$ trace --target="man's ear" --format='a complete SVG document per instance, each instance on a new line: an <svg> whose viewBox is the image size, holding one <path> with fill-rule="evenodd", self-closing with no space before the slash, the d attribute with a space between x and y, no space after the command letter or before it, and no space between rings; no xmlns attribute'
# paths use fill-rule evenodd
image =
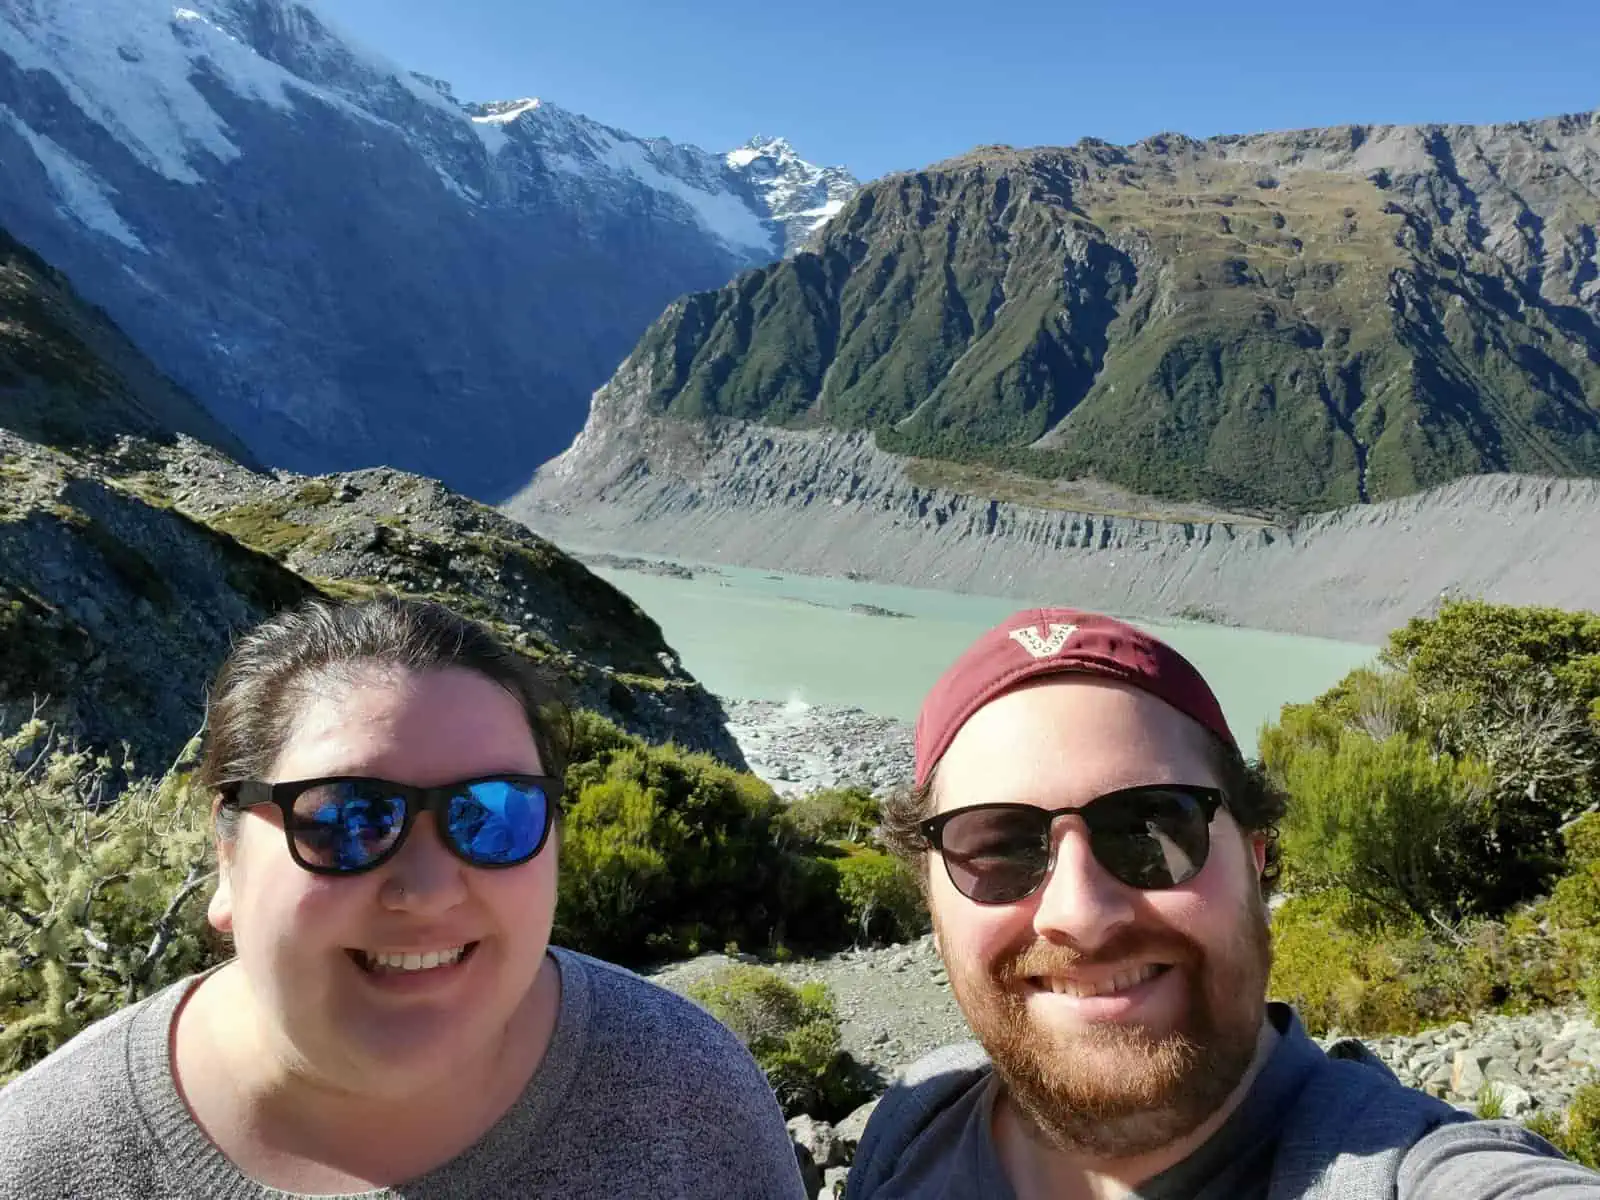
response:
<svg viewBox="0 0 1600 1200"><path fill-rule="evenodd" d="M1264 872L1267 861L1269 838L1265 832L1257 832L1248 835L1247 840L1254 860L1256 877L1260 879Z"/></svg>

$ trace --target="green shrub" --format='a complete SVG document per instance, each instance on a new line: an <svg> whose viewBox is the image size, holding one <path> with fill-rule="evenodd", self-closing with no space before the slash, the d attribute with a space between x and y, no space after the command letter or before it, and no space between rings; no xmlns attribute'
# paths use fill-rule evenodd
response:
<svg viewBox="0 0 1600 1200"><path fill-rule="evenodd" d="M1397 919L1406 915L1458 917L1473 909L1477 865L1462 849L1472 843L1481 819L1481 800L1489 786L1489 773L1482 764L1438 755L1406 733L1394 733L1382 741L1342 728L1331 746L1321 737L1291 746L1286 739L1273 746L1268 768L1292 798L1282 829L1282 846L1296 889L1344 887L1369 900Z"/></svg>
<svg viewBox="0 0 1600 1200"><path fill-rule="evenodd" d="M1527 1128L1543 1137L1569 1158L1591 1168L1600 1170L1600 1081L1585 1085L1578 1091L1563 1118L1541 1113L1526 1122Z"/></svg>
<svg viewBox="0 0 1600 1200"><path fill-rule="evenodd" d="M815 791L790 802L784 814L784 823L798 839L817 843L838 842L856 843L865 841L876 828L881 818L879 803L871 793L862 788L834 788Z"/></svg>
<svg viewBox="0 0 1600 1200"><path fill-rule="evenodd" d="M1600 862L1600 812L1591 812L1579 818L1564 829L1563 836L1569 866Z"/></svg>
<svg viewBox="0 0 1600 1200"><path fill-rule="evenodd" d="M574 760L568 771L555 936L562 944L630 964L730 943L769 950L781 944L820 951L849 943L849 915L838 895L838 877L829 864L805 853L784 822L782 803L767 785L706 755L643 742L590 712L574 716Z"/></svg>
<svg viewBox="0 0 1600 1200"><path fill-rule="evenodd" d="M1543 889L1558 868L1559 826L1600 801L1600 723L1592 718L1600 709L1600 613L1458 601L1446 604L1435 617L1414 620L1391 636L1384 661L1405 672L1417 690L1422 715L1440 748L1490 763L1495 778L1489 833L1498 844L1501 859L1523 864L1521 874L1507 873L1523 900Z"/></svg>
<svg viewBox="0 0 1600 1200"><path fill-rule="evenodd" d="M1600 1081L1586 1085L1577 1092L1567 1112L1566 1129L1569 1155L1589 1166L1600 1170Z"/></svg>
<svg viewBox="0 0 1600 1200"><path fill-rule="evenodd" d="M929 930L929 917L920 886L909 868L895 856L874 849L857 849L841 858L830 861L838 877L837 890L862 941L904 942L919 937Z"/></svg>
<svg viewBox="0 0 1600 1200"><path fill-rule="evenodd" d="M1546 903L1531 905L1500 921L1482 920L1448 928L1412 917L1396 920L1379 906L1342 888L1295 896L1280 906L1273 916L1274 958L1270 989L1274 997L1295 1004L1308 1028L1320 1033L1333 1029L1362 1034L1404 1033L1469 1017L1482 1011L1527 1012L1562 1004L1579 994L1595 960L1586 945L1565 940Z"/></svg>
<svg viewBox="0 0 1600 1200"><path fill-rule="evenodd" d="M805 1113L823 1120L838 1120L871 1095L853 1061L843 1052L838 1021L826 985L811 982L795 988L770 969L730 965L690 988L687 994L738 1036L765 1072L787 1116Z"/></svg>
<svg viewBox="0 0 1600 1200"><path fill-rule="evenodd" d="M1293 1005L1310 1031L1321 1034L1334 1030L1355 1034L1410 1033L1420 1026L1424 1015L1418 1011L1417 999L1406 979L1406 941L1418 934L1414 924L1395 929L1376 905L1345 890L1335 889L1288 899L1273 914L1274 957L1269 986L1270 995Z"/></svg>
<svg viewBox="0 0 1600 1200"><path fill-rule="evenodd" d="M0 744L0 1084L55 1049L90 1023L216 961L217 947L204 921L202 891L211 878L206 811L189 800L185 776L133 783L113 805L107 803L116 763L53 744L51 732L35 720Z"/></svg>
<svg viewBox="0 0 1600 1200"><path fill-rule="evenodd" d="M1284 840L1286 888L1348 886L1382 903L1395 917L1409 911L1430 920L1502 915L1547 893L1561 873L1600 844L1600 820L1578 823L1564 853L1559 831L1581 813L1600 806L1600 633L1600 614L1457 601L1446 604L1434 617L1416 619L1392 635L1379 670L1358 670L1312 704L1291 706L1259 736L1263 762L1291 799Z"/></svg>

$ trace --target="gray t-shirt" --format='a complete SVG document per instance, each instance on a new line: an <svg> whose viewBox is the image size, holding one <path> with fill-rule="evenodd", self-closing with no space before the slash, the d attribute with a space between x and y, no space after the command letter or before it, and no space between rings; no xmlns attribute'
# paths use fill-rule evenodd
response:
<svg viewBox="0 0 1600 1200"><path fill-rule="evenodd" d="M1134 1189L1137 1200L1424 1200L1600 1200L1600 1175L1561 1158L1549 1144L1512 1122L1475 1120L1451 1106L1402 1086L1375 1057L1348 1047L1355 1059L1329 1057L1311 1040L1290 1008L1275 1003L1267 1008L1281 1039L1242 1103L1217 1133L1189 1157ZM1016 1200L992 1139L992 1117L999 1084L980 1047L970 1043L937 1051L911 1068L880 1105L865 1128L846 1192L847 1200Z"/></svg>
<svg viewBox="0 0 1600 1200"><path fill-rule="evenodd" d="M551 1045L521 1098L483 1138L454 1159L415 1181L361 1194L361 1200L521 1200L537 1197L716 1197L797 1200L804 1196L796 1159L778 1104L761 1070L732 1034L691 1003L612 965L554 948L563 995ZM174 1014L194 980L186 980L95 1025L0 1091L0 1200L255 1200L285 1196L241 1174L212 1144L190 1115L174 1085L168 1038Z"/></svg>

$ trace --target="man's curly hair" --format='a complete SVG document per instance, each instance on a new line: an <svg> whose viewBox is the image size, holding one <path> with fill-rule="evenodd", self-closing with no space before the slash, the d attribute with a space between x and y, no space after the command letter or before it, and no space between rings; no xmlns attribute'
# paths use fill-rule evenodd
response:
<svg viewBox="0 0 1600 1200"><path fill-rule="evenodd" d="M1247 834L1260 834L1266 838L1266 859L1260 882L1263 899L1270 897L1276 887L1281 871L1278 829L1287 809L1287 795L1270 780L1260 763L1247 762L1239 751L1208 732L1206 736L1228 809L1237 825ZM887 848L907 863L925 887L928 844L918 825L935 813L934 791L938 773L937 763L924 784L896 789L883 802L879 837Z"/></svg>

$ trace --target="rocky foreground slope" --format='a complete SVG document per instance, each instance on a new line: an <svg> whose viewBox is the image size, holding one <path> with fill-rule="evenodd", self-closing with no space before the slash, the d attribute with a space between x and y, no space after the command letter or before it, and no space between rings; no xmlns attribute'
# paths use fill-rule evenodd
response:
<svg viewBox="0 0 1600 1200"><path fill-rule="evenodd" d="M1200 505L1175 518L1168 504L1145 510L1137 497L1100 495L1095 508L1045 507L981 498L924 481L917 462L879 451L869 434L784 430L743 422L687 423L651 415L638 405L628 376L622 374L597 395L588 428L508 509L510 513L559 542L660 553L691 559L1072 604L1149 617L1176 616L1376 643L1390 630L1450 595L1600 609L1600 481L1493 475L1466 479L1417 495L1279 524L1209 512Z"/></svg>

